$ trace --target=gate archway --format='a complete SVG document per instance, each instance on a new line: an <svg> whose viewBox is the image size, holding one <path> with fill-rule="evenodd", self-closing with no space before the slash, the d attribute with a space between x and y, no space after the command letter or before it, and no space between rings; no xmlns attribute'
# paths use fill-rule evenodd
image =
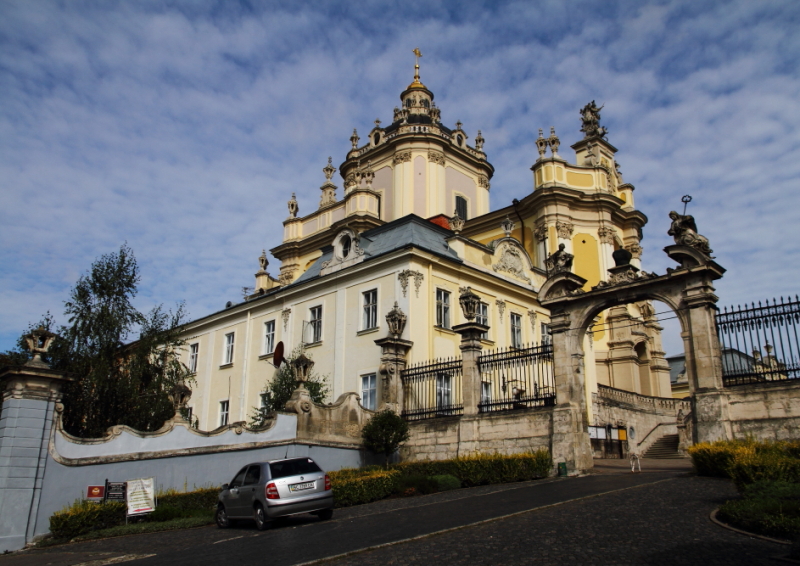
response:
<svg viewBox="0 0 800 566"><path fill-rule="evenodd" d="M712 282L722 277L725 270L703 251L686 245L671 245L664 250L679 266L660 276L639 271L624 254L616 258L619 264L609 270L609 279L585 293L582 289L587 280L569 271L563 270L551 276L542 287L539 294L541 304L550 309L557 405L553 421L553 458L577 469L592 468L592 458L588 431L584 368L583 337L596 316L603 311L613 307L646 300L662 301L674 311L680 323L686 359L686 370L692 402L693 438L695 442L732 438L726 400L723 390L721 354L715 324L717 296Z"/></svg>

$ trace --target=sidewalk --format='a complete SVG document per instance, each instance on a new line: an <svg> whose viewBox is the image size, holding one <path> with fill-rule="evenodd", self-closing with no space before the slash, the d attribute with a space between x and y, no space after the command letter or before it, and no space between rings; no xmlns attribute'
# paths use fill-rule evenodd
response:
<svg viewBox="0 0 800 566"><path fill-rule="evenodd" d="M676 459L648 459L642 458L640 461L642 473L666 472L685 473L693 473L693 468L690 458ZM608 474L631 473L630 462L627 458L625 459L594 459L594 469L592 473ZM636 468L638 474L639 465Z"/></svg>

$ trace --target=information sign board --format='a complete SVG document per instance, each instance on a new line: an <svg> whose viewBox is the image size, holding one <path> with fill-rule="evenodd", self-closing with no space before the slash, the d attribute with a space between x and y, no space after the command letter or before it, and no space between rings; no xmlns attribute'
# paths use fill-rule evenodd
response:
<svg viewBox="0 0 800 566"><path fill-rule="evenodd" d="M110 482L106 479L105 500L108 501L126 501L126 482Z"/></svg>
<svg viewBox="0 0 800 566"><path fill-rule="evenodd" d="M127 483L127 515L137 515L151 512L155 510L155 505L154 478L144 478L140 479L130 480Z"/></svg>

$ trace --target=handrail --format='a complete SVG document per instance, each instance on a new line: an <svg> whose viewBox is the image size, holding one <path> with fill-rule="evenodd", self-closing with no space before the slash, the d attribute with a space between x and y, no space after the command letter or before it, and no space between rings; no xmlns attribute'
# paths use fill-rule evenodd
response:
<svg viewBox="0 0 800 566"><path fill-rule="evenodd" d="M677 426L677 419L675 422L669 423L659 423L652 429L648 433L642 440L637 443L637 448L642 445L645 441L650 435L654 431L658 428L663 425L673 425Z"/></svg>

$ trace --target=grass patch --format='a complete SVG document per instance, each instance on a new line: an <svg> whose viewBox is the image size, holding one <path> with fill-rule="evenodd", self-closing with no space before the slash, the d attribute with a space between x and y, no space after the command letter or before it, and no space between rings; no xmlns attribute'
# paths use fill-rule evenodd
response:
<svg viewBox="0 0 800 566"><path fill-rule="evenodd" d="M746 531L766 536L784 539L792 539L800 534L800 484L779 481L761 480L749 485L743 490L742 498L726 502L720 509L717 515L719 520Z"/></svg>
<svg viewBox="0 0 800 566"><path fill-rule="evenodd" d="M72 539L75 542L114 537L127 535L148 533L198 527L214 523L213 512L208 514L174 519L160 522L144 522L118 526L91 532Z"/></svg>

